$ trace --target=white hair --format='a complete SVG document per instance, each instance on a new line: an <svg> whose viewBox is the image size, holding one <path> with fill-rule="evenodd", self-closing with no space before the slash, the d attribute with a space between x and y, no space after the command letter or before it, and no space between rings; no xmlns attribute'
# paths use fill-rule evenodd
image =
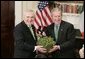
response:
<svg viewBox="0 0 85 59"><path fill-rule="evenodd" d="M34 11L32 10L27 10L23 12L23 16L25 16L25 14L31 12L35 17Z"/></svg>
<svg viewBox="0 0 85 59"><path fill-rule="evenodd" d="M35 18L35 14L33 10L27 10L23 12L23 20L26 15L26 13L32 13L34 18Z"/></svg>

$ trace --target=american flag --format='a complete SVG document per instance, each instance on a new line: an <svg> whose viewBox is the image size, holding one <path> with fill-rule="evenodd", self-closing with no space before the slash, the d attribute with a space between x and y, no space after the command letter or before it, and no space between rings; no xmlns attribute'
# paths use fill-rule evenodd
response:
<svg viewBox="0 0 85 59"><path fill-rule="evenodd" d="M50 11L48 7L48 1L41 1L38 3L38 7L37 5L38 10L36 12L35 18L34 25L36 28L37 30L39 27L40 25L42 29L45 25L45 27L51 24L52 22Z"/></svg>

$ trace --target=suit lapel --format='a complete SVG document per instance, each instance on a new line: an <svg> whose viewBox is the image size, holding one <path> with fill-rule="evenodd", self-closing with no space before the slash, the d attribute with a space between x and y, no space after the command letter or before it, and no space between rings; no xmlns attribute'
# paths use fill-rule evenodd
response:
<svg viewBox="0 0 85 59"><path fill-rule="evenodd" d="M33 38L32 32L31 34L30 28L26 25L24 21L22 21L22 24L24 28L24 30L30 32L28 33L32 35ZM36 36L35 32L35 28L32 24L33 33L34 31L35 41L37 39Z"/></svg>
<svg viewBox="0 0 85 59"><path fill-rule="evenodd" d="M54 41L55 41L55 37L54 28L54 22L51 26L50 31L51 29L50 33L51 31L51 36L54 37Z"/></svg>
<svg viewBox="0 0 85 59"><path fill-rule="evenodd" d="M61 39L64 27L63 29L63 21L62 21L59 28L58 35L58 41Z"/></svg>
<svg viewBox="0 0 85 59"><path fill-rule="evenodd" d="M36 32L35 31L35 27L32 25L33 32L35 37L35 40L37 40Z"/></svg>

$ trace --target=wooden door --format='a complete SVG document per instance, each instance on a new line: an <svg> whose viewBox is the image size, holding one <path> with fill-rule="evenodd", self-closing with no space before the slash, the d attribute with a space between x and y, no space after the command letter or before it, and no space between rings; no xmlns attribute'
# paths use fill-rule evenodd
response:
<svg viewBox="0 0 85 59"><path fill-rule="evenodd" d="M15 8L14 10L15 5L14 7L14 1L1 1L1 57L4 58L9 58L13 57L14 49L14 40L13 36L14 22L15 18L14 14L15 10L14 12Z"/></svg>

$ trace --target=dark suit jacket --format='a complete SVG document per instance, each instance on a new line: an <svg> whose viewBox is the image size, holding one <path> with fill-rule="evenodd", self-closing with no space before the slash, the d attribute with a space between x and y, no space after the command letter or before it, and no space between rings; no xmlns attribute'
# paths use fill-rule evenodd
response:
<svg viewBox="0 0 85 59"><path fill-rule="evenodd" d="M15 27L14 32L15 43L14 56L16 58L31 58L35 56L35 52L33 52L34 48L34 47L36 44L36 39L34 39L29 28L30 27L26 27L28 26L23 22L25 21L23 21ZM35 29L33 25L32 26L34 33L36 32L34 31ZM36 38L36 35L35 36Z"/></svg>
<svg viewBox="0 0 85 59"><path fill-rule="evenodd" d="M75 43L75 34L73 25L67 22L63 21L62 21L60 25L60 26L58 34L58 39L56 43L56 45L60 45L60 50L58 51L53 52L53 57L64 58L73 58L74 56L74 49L75 45L74 47ZM50 25L46 28L46 30L45 31L47 36L50 36L54 38L55 41L54 28L54 23Z"/></svg>

